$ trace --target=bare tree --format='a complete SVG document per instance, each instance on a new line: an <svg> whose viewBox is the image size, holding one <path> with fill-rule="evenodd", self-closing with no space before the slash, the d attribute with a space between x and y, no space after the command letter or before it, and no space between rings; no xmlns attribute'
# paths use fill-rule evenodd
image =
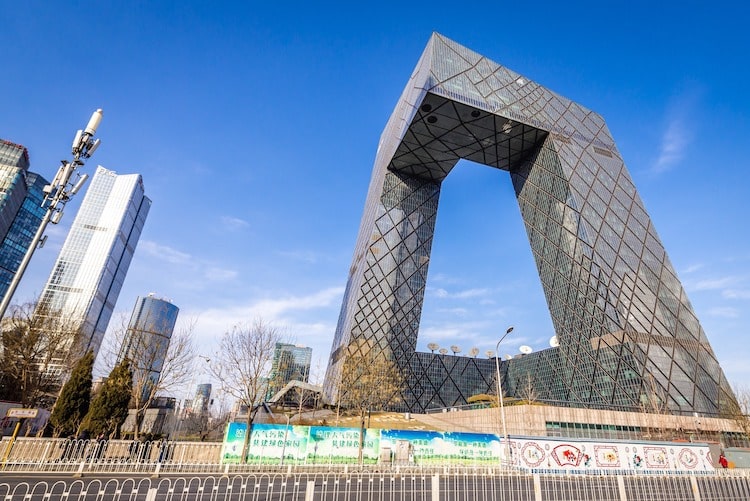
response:
<svg viewBox="0 0 750 501"><path fill-rule="evenodd" d="M306 407L312 407L312 412L311 419L315 420L315 413L321 407L322 388L326 369L322 364L322 360L318 357L315 361L309 377L310 384L320 387L321 391L309 391L305 392L304 389L298 389L300 390L296 396L299 405L298 414L301 415L303 405Z"/></svg>
<svg viewBox="0 0 750 501"><path fill-rule="evenodd" d="M73 318L60 312L53 314L39 314L36 301L10 307L10 315L2 319L2 360L0 384L0 398L13 401L19 401L24 407L51 407L60 388L67 378L72 367L83 354L76 349L80 340L80 323Z"/></svg>
<svg viewBox="0 0 750 501"><path fill-rule="evenodd" d="M156 366L157 360L151 360L155 353L148 346L144 346L142 352L143 357L140 362L135 362L138 358L136 354L134 358L135 365L131 406L136 412L136 422L134 434L137 440L145 411L150 407L158 394L168 393L180 386L189 378L193 370L195 354L193 336L195 324L194 319L173 333L170 339L168 348L159 372L150 371L145 368Z"/></svg>
<svg viewBox="0 0 750 501"><path fill-rule="evenodd" d="M223 335L216 357L209 366L209 371L219 383L223 392L237 400L239 404L247 407L247 428L244 439L241 457L241 462L245 463L254 418L257 412L257 406L262 403L266 394L276 343L282 341L279 329L257 317L250 325L236 325Z"/></svg>
<svg viewBox="0 0 750 501"><path fill-rule="evenodd" d="M327 368L323 363L323 361L320 357L316 357L315 361L312 366L309 377L309 383L319 386L323 385ZM327 366L327 360L326 363Z"/></svg>
<svg viewBox="0 0 750 501"><path fill-rule="evenodd" d="M182 386L193 372L195 355L193 336L196 320L192 319L176 330L168 337L129 330L124 322L108 336L106 351L103 357L111 363L113 359L119 361L126 357L130 360L132 369L132 383L131 398L129 407L135 411L133 431L134 438L138 440L146 409L150 408L158 395L168 393ZM163 332L158 326L153 326L156 332ZM143 325L151 325L146 320Z"/></svg>
<svg viewBox="0 0 750 501"><path fill-rule="evenodd" d="M208 412L195 413L191 413L185 417L185 421L183 425L184 432L188 435L198 437L200 441L220 439L231 414L230 404L225 400L221 399L211 399L217 404L209 406Z"/></svg>
<svg viewBox="0 0 750 501"><path fill-rule="evenodd" d="M294 399L297 404L297 416L301 416L304 408L312 407L314 409L317 407L319 398L319 392L306 388L303 386L296 386L294 389Z"/></svg>
<svg viewBox="0 0 750 501"><path fill-rule="evenodd" d="M735 385L733 389L736 399L736 405L732 405L728 413L728 417L734 421L739 429L745 437L745 440L750 440L750 389L748 386L740 385Z"/></svg>
<svg viewBox="0 0 750 501"><path fill-rule="evenodd" d="M537 391L534 382L534 378L531 373L527 373L517 393L517 397L529 404L533 404L538 400Z"/></svg>
<svg viewBox="0 0 750 501"><path fill-rule="evenodd" d="M108 328L103 338L94 368L94 378L106 376L114 367L118 362L118 357L125 341L129 319L129 315L125 312L117 312L111 320Z"/></svg>
<svg viewBox="0 0 750 501"><path fill-rule="evenodd" d="M401 401L401 389L403 385L403 376L393 360L389 358L387 354L375 349L370 342L352 343L347 348L348 353L341 369L339 385L338 406L358 416L360 425L358 461L363 462L363 453L365 418L372 411L382 411L387 404L394 404Z"/></svg>

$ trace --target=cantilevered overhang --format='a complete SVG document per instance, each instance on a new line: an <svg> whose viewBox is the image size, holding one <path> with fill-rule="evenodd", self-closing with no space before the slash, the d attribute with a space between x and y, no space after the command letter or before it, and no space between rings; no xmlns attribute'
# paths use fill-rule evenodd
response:
<svg viewBox="0 0 750 501"><path fill-rule="evenodd" d="M389 166L390 170L417 177L441 181L445 178L459 159L465 159L500 169L510 170L528 157L548 135L546 131L428 92L420 104L414 117L395 153Z"/></svg>

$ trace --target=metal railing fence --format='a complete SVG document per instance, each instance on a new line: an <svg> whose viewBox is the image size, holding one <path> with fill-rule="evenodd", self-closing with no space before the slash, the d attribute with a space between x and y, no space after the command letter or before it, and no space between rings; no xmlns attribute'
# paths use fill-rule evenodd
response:
<svg viewBox="0 0 750 501"><path fill-rule="evenodd" d="M173 464L192 468L196 471L209 471L218 472L222 443L148 441L106 440L108 441L18 437L10 448L10 438L4 438L0 441L1 467L2 471L54 471L65 472L83 468L93 471L131 471L140 472L153 471L156 464Z"/></svg>
<svg viewBox="0 0 750 501"><path fill-rule="evenodd" d="M463 471L468 466L471 470L493 474L517 469L513 465L489 463L481 460L468 464L460 458L453 463L403 463L364 465L317 462L313 464L279 464L276 458L276 464L221 464L222 443L166 441L144 442L117 440L102 441L20 437L10 446L10 440L7 436L0 441L0 471L10 472L107 473L147 473L155 475L174 473L225 474L263 471L272 472L307 472L314 473L323 471L350 472L390 471L401 472L436 472L444 474ZM661 471L591 470L573 472L565 469L549 470L532 470L538 473L565 475L646 475L683 476L687 471ZM694 475L709 475L713 472L695 471ZM744 475L745 470L736 475Z"/></svg>
<svg viewBox="0 0 750 501"><path fill-rule="evenodd" d="M171 476L163 478L72 478L50 482L4 482L0 475L0 499L8 501L58 500L119 500L210 501L282 499L286 501L350 500L363 501L565 501L659 501L745 501L750 498L750 480L747 476L723 472L706 476L676 475L564 475L523 472L478 472L465 468L447 473L416 471L406 473L384 472L354 473L335 472L255 473L219 476Z"/></svg>

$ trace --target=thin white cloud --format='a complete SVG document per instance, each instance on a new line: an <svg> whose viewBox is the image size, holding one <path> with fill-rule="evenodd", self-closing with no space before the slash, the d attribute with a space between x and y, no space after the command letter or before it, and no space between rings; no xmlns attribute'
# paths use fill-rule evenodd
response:
<svg viewBox="0 0 750 501"><path fill-rule="evenodd" d="M669 123L663 135L660 147L659 155L653 167L654 173L660 173L668 170L681 161L684 156L686 148L691 138L691 133L683 122L681 118L673 118Z"/></svg>
<svg viewBox="0 0 750 501"><path fill-rule="evenodd" d="M736 289L730 289L722 291L722 297L729 299L750 299L750 290Z"/></svg>
<svg viewBox="0 0 750 501"><path fill-rule="evenodd" d="M191 318L196 318L195 332L197 343L206 355L216 350L218 338L233 326L250 323L255 319L260 318L283 330L282 335L291 341L309 345L318 353L329 350L335 329L335 325L330 325L313 318L296 318L299 314L316 316L315 310L323 310L339 306L345 287L329 287L304 296L287 296L276 298L265 298L242 305L232 305L222 308L213 308L203 311L184 311L179 314Z"/></svg>
<svg viewBox="0 0 750 501"><path fill-rule="evenodd" d="M694 124L699 123L694 117L698 101L702 90L694 85L689 84L687 88L683 89L673 98L666 117L666 125L661 140L657 157L652 167L652 173L659 174L671 169L682 161L695 133Z"/></svg>
<svg viewBox="0 0 750 501"><path fill-rule="evenodd" d="M727 307L715 307L717 308L712 308L707 311L709 315L714 317L729 318L738 318L740 314L739 310L735 308Z"/></svg>
<svg viewBox="0 0 750 501"><path fill-rule="evenodd" d="M211 281L228 281L237 278L238 274L236 270L227 269L215 267L210 267L206 269L204 274L204 278Z"/></svg>
<svg viewBox="0 0 750 501"><path fill-rule="evenodd" d="M147 240L139 241L138 249L153 257L175 264L185 264L191 261L191 255L177 250L168 246L162 245L152 241Z"/></svg>
<svg viewBox="0 0 750 501"><path fill-rule="evenodd" d="M430 342L435 342L448 340L453 341L459 339L466 334L465 330L456 326L450 327L445 326L441 327L429 327L425 328L420 331L420 337Z"/></svg>
<svg viewBox="0 0 750 501"><path fill-rule="evenodd" d="M692 285L691 289L697 291L708 290L712 290L723 289L737 282L737 277L724 277L722 278L698 281Z"/></svg>
<svg viewBox="0 0 750 501"><path fill-rule="evenodd" d="M230 231L237 231L245 228L249 226L248 222L242 219L230 216L221 216L221 223L224 228Z"/></svg>
<svg viewBox="0 0 750 501"><path fill-rule="evenodd" d="M484 332L486 332L490 326L488 322L481 320L470 320L463 322L442 322L432 325L424 325L420 327L419 336L420 340L430 342L449 339L452 344L457 344L474 341L482 338Z"/></svg>
<svg viewBox="0 0 750 501"><path fill-rule="evenodd" d="M230 281L238 278L238 272L235 270L217 266L209 261L198 259L189 254L168 246L159 244L153 241L145 240L139 243L138 249L142 252L149 256L176 266L180 267L183 276L190 274L200 274L205 280L213 283ZM196 286L202 286L202 281L193 281L192 284Z"/></svg>
<svg viewBox="0 0 750 501"><path fill-rule="evenodd" d="M282 251L278 253L281 256L295 261L299 261L311 264L316 264L319 260L319 255L311 251Z"/></svg>
<svg viewBox="0 0 750 501"><path fill-rule="evenodd" d="M453 315L464 316L469 312L466 308L445 308L435 310L439 313L449 314Z"/></svg>
<svg viewBox="0 0 750 501"><path fill-rule="evenodd" d="M483 289L470 289L462 291L456 293L453 297L461 299L478 297L487 295L490 290L482 288Z"/></svg>
<svg viewBox="0 0 750 501"><path fill-rule="evenodd" d="M427 289L434 296L439 298L460 299L467 299L480 297L488 295L491 291L485 288L480 288L468 289L456 292L450 292L443 288Z"/></svg>
<svg viewBox="0 0 750 501"><path fill-rule="evenodd" d="M436 284L440 283L445 284L453 284L460 283L460 280L452 276L441 273L435 273L434 275L430 275L429 280L432 283Z"/></svg>
<svg viewBox="0 0 750 501"><path fill-rule="evenodd" d="M271 322L283 320L285 314L296 311L312 310L318 308L325 308L340 302L344 289L343 287L330 287L305 296L287 296L279 298L266 298L244 305L234 305L223 308L213 308L200 313L200 324L219 326L221 332L232 325L250 321L258 317Z"/></svg>
<svg viewBox="0 0 750 501"><path fill-rule="evenodd" d="M344 287L331 287L307 296L292 296L276 299L267 299L256 303L255 308L267 314L272 318L277 318L287 312L294 310L307 310L330 306L334 301L339 302L344 292Z"/></svg>
<svg viewBox="0 0 750 501"><path fill-rule="evenodd" d="M680 273L685 274L690 274L695 272L703 268L704 264L694 264L689 266Z"/></svg>

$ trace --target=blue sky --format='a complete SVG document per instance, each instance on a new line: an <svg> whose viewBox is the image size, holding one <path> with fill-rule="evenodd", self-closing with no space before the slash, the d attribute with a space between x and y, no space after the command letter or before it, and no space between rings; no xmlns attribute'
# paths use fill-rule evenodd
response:
<svg viewBox="0 0 750 501"><path fill-rule="evenodd" d="M285 330L291 340L310 346L323 371L329 352L379 137L431 33L436 31L603 115L731 384L750 384L750 249L748 245L748 160L750 153L749 43L746 30L750 7L739 2L451 2L305 3L207 2L0 2L3 20L0 137L28 146L33 170L50 177L68 153L75 130L84 126L94 108L105 109L98 136L103 144L83 170L92 173L97 163L123 174L141 173L153 205L115 311L128 315L137 296L153 292L178 304L182 323L193 319L200 353L210 357L223 331L261 315ZM421 350L428 342L489 350L510 324L516 328L500 351L515 354L521 344L544 349L553 331L508 174L464 161L446 180L442 193L419 340ZM47 246L36 253L15 300L28 300L40 293L80 201L81 195L69 205L62 225L50 228Z"/></svg>

